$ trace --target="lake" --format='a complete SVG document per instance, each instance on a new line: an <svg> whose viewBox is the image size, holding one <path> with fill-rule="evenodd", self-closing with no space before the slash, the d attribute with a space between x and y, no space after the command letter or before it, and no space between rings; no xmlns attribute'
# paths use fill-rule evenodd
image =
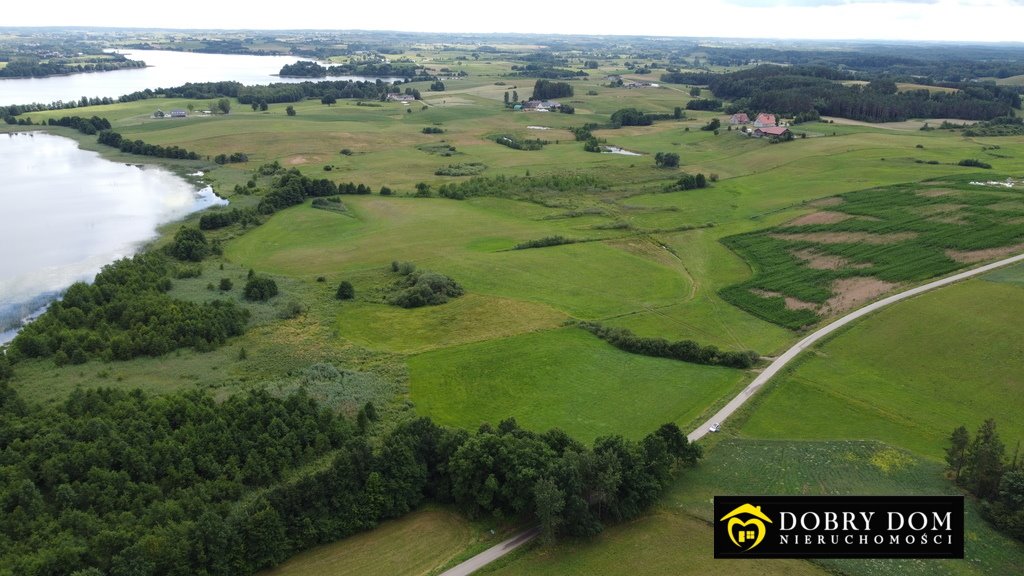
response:
<svg viewBox="0 0 1024 576"><path fill-rule="evenodd" d="M74 140L42 133L0 134L0 174L4 174L4 183L0 190L0 330L0 344L14 337L10 329L75 281L90 281L103 265L136 252L140 246L156 237L159 226L201 209L226 202L216 196L209 187L199 188L167 170L112 162L101 158L98 153L80 150Z"/></svg>
<svg viewBox="0 0 1024 576"><path fill-rule="evenodd" d="M237 81L247 85L262 85L279 82L295 82L325 80L376 80L377 78L347 76L323 78L282 78L275 76L285 64L292 64L301 59L293 56L261 56L212 54L149 50L124 50L119 52L131 59L145 61L149 67L145 68L27 79L0 79L0 105L78 101L82 96L114 98L137 91L178 86L191 82ZM403 78L381 78L385 81L392 82Z"/></svg>

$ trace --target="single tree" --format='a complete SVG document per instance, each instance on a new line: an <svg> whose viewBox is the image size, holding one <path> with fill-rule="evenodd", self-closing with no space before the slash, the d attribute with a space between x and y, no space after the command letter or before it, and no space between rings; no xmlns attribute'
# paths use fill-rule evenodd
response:
<svg viewBox="0 0 1024 576"><path fill-rule="evenodd" d="M325 105L330 106L337 102L336 95L329 93L324 95L321 99L321 103Z"/></svg>
<svg viewBox="0 0 1024 576"><path fill-rule="evenodd" d="M535 513L540 524L542 544L550 544L554 542L557 529L563 523L562 513L565 503L565 494L550 477L545 477L537 481L534 486L534 493Z"/></svg>
<svg viewBox="0 0 1024 576"><path fill-rule="evenodd" d="M270 108L266 100L261 100L259 103L259 107L260 111L266 111Z"/></svg>
<svg viewBox="0 0 1024 576"><path fill-rule="evenodd" d="M295 116L296 112L293 106L291 105L290 105L286 107L286 114L289 116Z"/></svg>
<svg viewBox="0 0 1024 576"><path fill-rule="evenodd" d="M699 87L695 86L691 87L689 92L692 97L700 97L701 93L701 89Z"/></svg>
<svg viewBox="0 0 1024 576"><path fill-rule="evenodd" d="M349 281L345 280L340 283L336 292L336 299L341 300L346 300L353 299L355 294L353 285Z"/></svg>
<svg viewBox="0 0 1024 576"><path fill-rule="evenodd" d="M969 434L965 426L961 425L952 432L950 440L950 446L946 450L946 460L949 470L953 471L955 480L959 482L961 470L964 464L969 443Z"/></svg>
<svg viewBox="0 0 1024 576"><path fill-rule="evenodd" d="M217 101L217 108L224 114L229 114L231 106L230 101L226 98L222 98Z"/></svg>
<svg viewBox="0 0 1024 576"><path fill-rule="evenodd" d="M964 483L968 490L980 498L989 499L997 495L999 484L1005 468L1004 459L1005 447L996 430L996 425L994 419L987 419L980 427L968 448L963 467Z"/></svg>

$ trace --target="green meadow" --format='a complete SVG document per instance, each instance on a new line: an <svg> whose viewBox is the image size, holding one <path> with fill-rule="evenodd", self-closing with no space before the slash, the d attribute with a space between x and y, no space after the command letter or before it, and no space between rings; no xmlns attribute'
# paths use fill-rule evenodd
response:
<svg viewBox="0 0 1024 576"><path fill-rule="evenodd" d="M501 104L506 90L528 99L535 79L509 76L511 60L455 60L469 52L422 49L404 55L470 72L438 93L417 82L424 99L411 105L343 100L329 107L314 99L260 112L233 101L230 115L153 119L155 109L209 107L204 100L156 99L87 108L82 114L105 116L124 137L196 151L205 158L194 162L156 161L182 173L202 169L218 193L244 208L259 201L231 190L253 178L263 192L271 179L254 175L257 166L274 160L309 177L368 184L374 194L342 197L344 212L312 209L309 202L280 211L254 227L233 226L207 234L224 249L193 278L175 280L171 295L196 301L219 298L237 301L248 269L273 276L283 293L265 304L245 304L254 316L250 331L214 352L181 351L161 358L55 367L50 360L19 363L14 385L30 401L57 403L76 387L140 388L155 393L191 388L209 389L220 399L240 389L263 388L282 394L299 387L350 416L369 399L394 421L419 415L469 430L512 417L529 430L560 428L584 442L612 433L638 439L666 421L690 430L745 386L754 373L628 354L569 324L576 318L629 329L644 337L683 340L774 356L796 342L803 329L886 293L1020 249L1024 206L1019 189L972 186L971 179L1001 180L1024 171L1024 137L968 138L946 130L920 131L920 120L878 125L814 122L794 126L795 141L775 145L723 128L717 135L699 128L720 113L687 111L686 119L656 121L652 126L595 129L594 135L641 156L587 153L568 128L603 123L620 107L667 114L690 99L688 87L610 88L603 75L630 74L619 62L604 65L588 79L573 80L575 114L511 112ZM487 570L496 574L1007 574L1024 565L1022 546L993 533L970 503L967 562L727 562L711 560L710 497L720 493L890 494L951 493L939 463L947 436L961 422L971 430L992 416L1009 447L1024 435L1020 417L1024 367L1024 265L913 298L859 321L813 349L775 380L706 444L704 463L683 474L655 511L633 522L613 527L592 540L528 547ZM479 526L445 510L427 508L363 534L298 555L268 575L343 574L430 574L490 541ZM463 200L412 197L416 185L466 182L469 176L436 176L438 169L469 162L484 165L479 177L587 177L588 189L527 189ZM394 260L451 276L466 294L439 306L404 309L386 303ZM138 163L156 160L119 153L67 129L52 129L115 161ZM345 378L308 387L303 372L319 362L347 370ZM493 141L498 134L548 141L540 151L513 150ZM667 192L679 176L701 172L713 181L706 189ZM516 244L556 235L575 243L517 251ZM865 276L882 281L855 294L836 283ZM660 151L680 154L679 169L657 168L652 157ZM218 166L208 158L234 152L247 153L250 162ZM341 280L354 284L354 300L334 299ZM955 164L974 157L994 166L985 172ZM213 288L224 277L233 279L234 289L222 294ZM75 111L31 113L36 122ZM154 246L163 245L181 224L174 224ZM390 198L376 193L383 185L396 190Z"/></svg>

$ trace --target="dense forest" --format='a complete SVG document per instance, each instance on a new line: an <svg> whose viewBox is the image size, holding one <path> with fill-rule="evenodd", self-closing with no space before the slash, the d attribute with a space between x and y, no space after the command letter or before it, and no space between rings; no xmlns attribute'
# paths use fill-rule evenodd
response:
<svg viewBox="0 0 1024 576"><path fill-rule="evenodd" d="M666 82L707 85L717 97L732 100L731 110L768 111L788 115L815 111L820 114L874 122L898 121L910 118L936 118L947 117L982 120L1011 115L1012 109L1021 106L1021 96L1015 88L984 84L961 85L955 92L931 91L924 89L899 92L893 80L874 80L866 84L843 85L840 81L849 79L853 76L838 70L821 67L787 67L766 65L727 74L669 72L661 77Z"/></svg>
<svg viewBox="0 0 1024 576"><path fill-rule="evenodd" d="M614 436L599 438L590 449L556 429L539 435L522 429L509 419L495 428L485 425L475 434L442 427L425 418L409 421L371 442L363 430L373 423L363 417L359 428L323 408L301 391L283 399L258 390L218 402L198 390L154 398L139 391L77 390L56 407L28 405L5 382L0 384L0 576L56 576L245 575L280 562L297 551L374 527L379 520L401 516L427 500L453 504L471 516L489 515L541 525L545 537L596 534L607 524L635 518L657 499L678 466L696 463L701 453L674 424L666 425L637 442ZM362 413L375 413L371 404Z"/></svg>

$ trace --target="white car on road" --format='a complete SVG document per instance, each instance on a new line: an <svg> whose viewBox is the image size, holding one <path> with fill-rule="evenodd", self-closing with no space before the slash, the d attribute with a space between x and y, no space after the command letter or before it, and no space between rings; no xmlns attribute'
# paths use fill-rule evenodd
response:
<svg viewBox="0 0 1024 576"><path fill-rule="evenodd" d="M716 422L709 427L709 431L712 432L718 432L720 428L720 423Z"/></svg>

